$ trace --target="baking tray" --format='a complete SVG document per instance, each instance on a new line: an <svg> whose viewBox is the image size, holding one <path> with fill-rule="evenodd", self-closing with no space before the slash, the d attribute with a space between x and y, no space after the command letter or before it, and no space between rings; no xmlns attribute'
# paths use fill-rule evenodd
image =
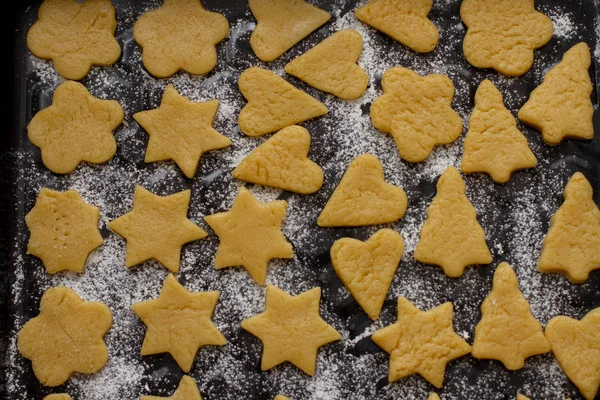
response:
<svg viewBox="0 0 600 400"><path fill-rule="evenodd" d="M183 374L169 355L139 356L145 328L132 312L130 304L157 296L167 271L151 261L130 269L124 267L125 241L107 230L106 223L130 210L135 183L163 195L191 187L192 197L189 216L209 232L209 238L184 246L178 279L190 290L221 290L214 320L229 342L226 346L201 348L191 371L205 399L272 399L277 393L296 399L424 399L434 388L417 375L392 383L387 382L389 356L370 341L371 332L396 321L396 296L403 295L425 310L450 300L455 304L454 329L471 343L482 300L489 291L495 266L504 260L513 264L535 317L544 325L552 316L562 314L578 318L600 304L600 271L593 272L584 285L571 285L562 275L537 273L535 266L551 216L562 202L562 189L573 172L582 171L594 187L596 204L600 202L600 141L566 141L554 148L543 144L540 133L520 125L540 163L536 169L515 173L509 184L495 185L487 175L466 175L467 193L476 208L494 258L492 265L469 268L460 279L448 279L439 268L414 262L413 252L438 175L449 165L459 165L464 135L453 144L437 148L426 162L413 165L400 160L392 138L374 129L369 120L369 105L381 92L380 78L387 68L401 64L423 74L446 73L457 87L454 105L466 124L478 82L489 77L503 92L506 104L515 115L545 73L571 46L584 39L598 56L598 5L595 0L565 1L538 0L535 5L553 19L556 34L547 46L537 51L533 68L522 78L506 78L492 71L472 68L464 58L460 47L465 30L459 18L460 0L436 0L429 16L440 30L440 42L434 53L418 54L356 21L351 12L364 1L310 1L333 14L329 22L271 64L260 63L247 43L255 22L245 1L204 0L205 8L225 14L231 25L228 38L219 45L217 69L202 78L180 73L167 80L155 80L144 71L140 58L141 52L132 37L132 25L143 11L160 6L158 1L113 0L118 16L117 38L124 52L118 64L108 68L95 68L83 82L95 96L118 100L125 110L126 122L115 132L119 150L112 160L101 166L82 165L70 175L54 175L43 166L38 150L26 138L26 126L36 112L50 104L53 90L60 81L50 64L30 56L24 39L28 28L37 18L38 2L20 2L9 16L17 29L10 34L14 45L14 70L11 77L14 113L12 129L6 133L3 157L3 254L1 278L10 280L1 287L9 307L3 307L6 382L5 399L40 399L50 393L68 392L76 399L137 399L142 395L171 395ZM265 66L327 104L330 114L303 124L312 134L311 158L324 167L325 185L316 195L304 196L246 184L260 200L285 199L290 202L284 232L294 246L295 259L271 263L267 280L294 294L316 286L322 286L321 313L343 335L342 341L320 348L315 377L309 377L288 363L267 372L260 372L261 343L239 327L240 321L263 310L265 292L240 268L215 271L211 265L219 241L201 217L229 209L241 182L233 180L229 171L253 148L266 139L245 137L236 126L237 115L245 102L237 88L237 77L245 68L255 65ZM408 192L409 208L402 221L384 226L401 231L407 245L378 322L370 321L332 271L328 249L340 236L365 239L379 228L325 229L317 227L315 219L351 160L365 151L380 157L388 180ZM113 310L114 323L106 338L111 358L103 370L93 376L74 375L63 387L43 388L33 376L31 364L15 351L17 329L39 312L39 300L45 289L58 285L70 286L85 299L104 302ZM104 245L90 256L85 274L46 274L39 259L25 254L28 232L23 221L41 187L78 190L85 200L100 207ZM168 82L196 101L218 98L221 102L214 127L234 141L229 149L204 154L196 179L188 180L172 162L145 164L143 160L147 136L131 117L136 112L156 107ZM435 390L445 399L513 399L519 391L534 399L582 398L550 354L528 358L523 369L510 373L499 362L463 357L448 364L443 390ZM371 76L368 91L360 100L345 102L311 88L283 72L284 65L332 33L347 26L358 29L366 42L360 63ZM590 73L597 86L596 56ZM596 90L592 101L599 103Z"/></svg>

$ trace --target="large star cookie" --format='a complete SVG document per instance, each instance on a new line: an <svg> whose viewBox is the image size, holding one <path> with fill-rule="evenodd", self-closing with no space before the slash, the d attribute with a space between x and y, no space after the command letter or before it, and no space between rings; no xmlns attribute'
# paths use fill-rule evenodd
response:
<svg viewBox="0 0 600 400"><path fill-rule="evenodd" d="M319 90L333 94L340 98L348 100L355 99L363 95L369 83L368 74L356 64L362 51L362 37L356 30L347 29L335 33L308 51L285 66L285 70L288 74L293 75Z"/></svg>
<svg viewBox="0 0 600 400"><path fill-rule="evenodd" d="M250 37L250 45L259 59L266 62L273 61L330 19L330 14L302 0L249 0L248 4L257 21L257 25Z"/></svg>
<svg viewBox="0 0 600 400"><path fill-rule="evenodd" d="M461 117L452 109L451 105L454 94L454 86L451 80L444 75L434 74L423 77L406 68L396 67L387 70L384 74L382 80L383 95L375 100L370 109L370 113L373 125L378 129L393 136L401 156L405 160L413 163L425 160L431 152L434 146L451 143L460 136L463 126Z"/></svg>
<svg viewBox="0 0 600 400"><path fill-rule="evenodd" d="M99 208L84 202L75 189L64 192L57 192L43 187L38 195L35 205L27 215L25 219L30 235L27 248L27 252L41 259L48 273L52 274L65 270L77 272L83 272L87 258L90 252L102 244L103 240L98 228Z"/></svg>
<svg viewBox="0 0 600 400"><path fill-rule="evenodd" d="M441 266L448 277L458 277L462 275L466 266L476 264L489 264L493 260L485 240L485 234L476 218L476 212L466 195L466 186L459 173L455 167L448 167L439 179L437 185L437 193L427 211L427 218L420 232L420 238L414 253L415 259L419 262Z"/></svg>
<svg viewBox="0 0 600 400"><path fill-rule="evenodd" d="M295 296L289 294L274 286L269 284L266 290L266 304L264 312L241 322L242 328L259 338L263 344L263 351L261 363L261 369L265 371L288 360L309 375L313 375L315 371L317 354L319 347L341 339L341 335L330 325L321 318L319 311L321 289L317 287Z"/></svg>
<svg viewBox="0 0 600 400"><path fill-rule="evenodd" d="M513 172L521 169L532 168L537 165L537 159L529 147L525 137L516 126L516 121L510 111L506 109L503 103L502 95L490 80L484 80L479 86L475 95L475 107L469 121L469 127L464 144L464 151L460 169L465 173L485 172L491 175L492 179L499 184L508 182Z"/></svg>
<svg viewBox="0 0 600 400"><path fill-rule="evenodd" d="M390 354L389 381L392 382L415 373L419 374L436 387L441 389L447 362L469 353L471 348L453 329L453 304L448 302L426 312L417 309L410 301L403 297L398 297L398 322L372 333L372 340L380 347Z"/></svg>
<svg viewBox="0 0 600 400"><path fill-rule="evenodd" d="M80 162L88 162L98 164L106 162L114 156L117 147L113 132L123 121L124 117L123 110L117 101L109 100L102 100L92 96L84 86L74 81L65 81L55 89L52 105L36 113L28 126L28 136L30 141L41 150L42 159L46 167L55 173L64 174L73 171Z"/></svg>
<svg viewBox="0 0 600 400"><path fill-rule="evenodd" d="M199 348L206 345L225 345L227 341L214 325L211 320L220 292L216 291L195 293L186 290L184 286L178 283L173 275L169 274L165 280L162 290L158 298L133 304L132 308L148 328L143 343L141 351L141 355L149 355L167 352L171 354L182 370L186 373L190 371L196 354Z"/></svg>
<svg viewBox="0 0 600 400"><path fill-rule="evenodd" d="M66 394L51 394L45 397L44 396L44 400L72 400L72 398L70 395Z"/></svg>
<svg viewBox="0 0 600 400"><path fill-rule="evenodd" d="M562 369L570 380L574 383L585 398L591 400L595 398L600 386L600 307L594 309L588 313L579 321L570 317L562 316L554 317L548 322L545 333L552 347L552 350Z"/></svg>
<svg viewBox="0 0 600 400"><path fill-rule="evenodd" d="M172 396L165 398L166 397L150 396L142 396L140 400L159 400L163 399L178 400L202 400L199 390L195 381L192 377L186 375L182 377L182 378L177 389Z"/></svg>
<svg viewBox="0 0 600 400"><path fill-rule="evenodd" d="M323 172L319 165L308 158L311 136L305 128L293 125L282 129L244 158L241 162L232 172L234 178L253 183L277 188L303 194L310 194L319 190L324 182Z"/></svg>
<svg viewBox="0 0 600 400"><path fill-rule="evenodd" d="M360 226L381 224L395 221L403 217L407 207L407 197L404 191L400 188L385 182L383 168L378 158L370 154L363 154L353 160L319 216L317 222L320 227L351 226Z"/></svg>
<svg viewBox="0 0 600 400"><path fill-rule="evenodd" d="M594 110L591 99L593 88L588 70L591 64L591 58L589 49L586 43L579 43L566 52L561 62L548 71L545 76L542 84L532 91L528 100L519 111L518 116L522 122L542 132L543 140L550 145L558 145L564 138L585 139L592 139L594 135L593 116Z"/></svg>
<svg viewBox="0 0 600 400"><path fill-rule="evenodd" d="M108 223L109 228L125 238L127 242L126 266L131 267L150 259L155 259L172 272L176 273L179 269L181 248L186 243L201 239L207 236L206 232L187 218L187 213L190 199L191 191L187 190L167 196L156 195L137 184L134 191L134 200L133 209L128 213Z"/></svg>
<svg viewBox="0 0 600 400"><path fill-rule="evenodd" d="M205 74L214 69L217 61L216 45L228 36L229 24L227 20L222 14L205 10L200 0L164 0L162 7L148 12L139 17L134 26L133 33L135 40L143 49L142 58L144 65L148 72L158 78L168 77L180 70L197 75Z"/></svg>
<svg viewBox="0 0 600 400"><path fill-rule="evenodd" d="M390 229L383 229L378 231L365 242L350 238L343 238L336 241L331 248L330 252L332 264L337 275L370 318L374 320L378 318L389 288L401 260L404 248L404 242L400 234Z"/></svg>
<svg viewBox="0 0 600 400"><path fill-rule="evenodd" d="M534 58L534 50L543 46L549 42L553 34L553 24L549 17L535 10L534 0L464 0L461 5L460 16L468 29L463 44L463 51L468 62L478 68L492 68L503 74L511 76L519 76L524 74L531 68Z"/></svg>
<svg viewBox="0 0 600 400"><path fill-rule="evenodd" d="M475 336L472 349L472 355L477 358L494 359L501 361L508 370L515 370L523 368L525 359L534 355L550 352L550 345L543 333L542 326L531 314L529 304L519 289L516 274L508 263L501 263L497 268L494 274L492 290L482 303L481 310L481 319L475 330Z"/></svg>
<svg viewBox="0 0 600 400"><path fill-rule="evenodd" d="M194 177L202 154L207 151L226 148L231 144L230 140L215 130L212 125L219 104L218 100L196 103L179 94L172 85L168 85L165 91L159 108L134 114L134 118L150 136L144 162L159 161L173 159L189 179Z"/></svg>
<svg viewBox="0 0 600 400"><path fill-rule="evenodd" d="M105 304L85 302L71 289L64 287L55 287L47 290L42 297L40 304L40 314L26 323L20 331L18 335L17 345L20 352L24 357L31 360L34 374L43 385L50 386L59 386L68 380L72 373L76 372L90 374L97 372L104 366L108 358L108 351L103 339L112 324L112 314Z"/></svg>
<svg viewBox="0 0 600 400"><path fill-rule="evenodd" d="M537 268L542 272L557 272L565 274L572 283L582 283L586 281L591 271L600 268L600 211L593 198L593 188L582 173L577 172L570 179L564 190L564 202L551 219L551 226L544 240L541 256Z"/></svg>
<svg viewBox="0 0 600 400"><path fill-rule="evenodd" d="M413 0L409 1L399 0L372 0L355 11L356 17L362 22L380 31L417 52L423 53L432 51L438 43L438 32L437 28L427 17L433 5L433 0Z"/></svg>
<svg viewBox="0 0 600 400"><path fill-rule="evenodd" d="M109 66L118 61L121 53L120 47L114 36L117 24L115 10L110 0L88 0L84 1L70 0L44 0L38 11L38 21L32 25L27 34L27 43L30 50L35 56L45 59L51 59L58 73L67 79L78 80L83 79L91 69L93 65Z"/></svg>

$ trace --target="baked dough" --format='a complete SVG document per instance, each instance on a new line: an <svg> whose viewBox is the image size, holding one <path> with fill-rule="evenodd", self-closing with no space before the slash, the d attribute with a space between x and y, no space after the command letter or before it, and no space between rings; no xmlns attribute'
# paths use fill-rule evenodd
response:
<svg viewBox="0 0 600 400"><path fill-rule="evenodd" d="M529 398L521 394L518 394L516 398L516 400L530 400Z"/></svg>
<svg viewBox="0 0 600 400"><path fill-rule="evenodd" d="M182 378L178 387L174 394L166 399L175 400L202 400L199 390L195 381L193 378L185 374ZM150 396L142 396L140 400L156 400L165 399L164 397Z"/></svg>
<svg viewBox="0 0 600 400"><path fill-rule="evenodd" d="M287 397L282 395L278 395L273 399L276 400L291 400Z"/></svg>
<svg viewBox="0 0 600 400"><path fill-rule="evenodd" d="M436 393L431 393L428 398L428 400L440 400L440 398L438 394Z"/></svg>
<svg viewBox="0 0 600 400"><path fill-rule="evenodd" d="M44 397L44 400L72 400L71 396L67 394L51 394Z"/></svg>

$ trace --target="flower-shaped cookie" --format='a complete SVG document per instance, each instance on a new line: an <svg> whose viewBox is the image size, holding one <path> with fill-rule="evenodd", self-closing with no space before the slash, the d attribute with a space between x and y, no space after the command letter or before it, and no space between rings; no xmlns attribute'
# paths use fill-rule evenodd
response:
<svg viewBox="0 0 600 400"><path fill-rule="evenodd" d="M217 61L216 44L226 38L229 30L229 24L226 18L221 14L205 10L200 0L164 0L163 6L142 15L135 23L133 32L135 40L143 49L142 59L145 67L151 74L158 78L163 78L174 74L179 70L183 70L191 74L200 75L211 71L215 66Z"/></svg>

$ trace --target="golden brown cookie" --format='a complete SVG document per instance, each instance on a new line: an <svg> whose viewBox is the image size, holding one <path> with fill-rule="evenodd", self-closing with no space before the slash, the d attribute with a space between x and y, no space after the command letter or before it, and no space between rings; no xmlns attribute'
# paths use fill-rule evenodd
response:
<svg viewBox="0 0 600 400"><path fill-rule="evenodd" d="M404 191L400 188L385 182L383 168L378 158L370 154L364 154L355 158L350 164L347 170L325 206L318 217L317 224L322 227L353 226L361 226L381 224L396 221L404 216L407 206L407 197Z"/></svg>
<svg viewBox="0 0 600 400"><path fill-rule="evenodd" d="M44 400L72 400L72 398L70 395L66 394L51 394L45 397L44 396Z"/></svg>
<svg viewBox="0 0 600 400"><path fill-rule="evenodd" d="M330 93L342 99L350 100L355 99L363 95L369 83L368 74L356 64L362 51L362 37L356 30L347 29L335 33L308 51L292 61L285 66L285 71L319 90Z"/></svg>
<svg viewBox="0 0 600 400"><path fill-rule="evenodd" d="M278 395L273 399L276 400L291 400L287 397L282 395Z"/></svg>
<svg viewBox="0 0 600 400"><path fill-rule="evenodd" d="M543 140L550 145L558 145L564 138L582 139L586 140L594 138L593 115L594 111L591 98L593 88L588 70L591 64L591 57L589 49L586 43L579 43L566 52L561 62L547 72L542 83L531 93L529 99L519 111L518 116L522 122L542 132Z"/></svg>
<svg viewBox="0 0 600 400"><path fill-rule="evenodd" d="M38 21L32 25L27 34L27 44L31 52L37 57L52 60L58 73L67 79L80 80L84 78L94 65L109 66L118 61L122 50L114 36L117 24L115 10L110 0L88 0L84 1L70 0L44 0L38 9Z"/></svg>
<svg viewBox="0 0 600 400"><path fill-rule="evenodd" d="M418 309L407 299L403 297L398 297L398 322L388 326L373 333L372 340L380 347L390 354L389 377L390 382L418 373L437 388L442 388L446 364L450 361L469 353L471 348L453 329L453 303L447 302L426 312Z"/></svg>
<svg viewBox="0 0 600 400"><path fill-rule="evenodd" d="M261 340L263 344L263 351L260 368L264 371L270 369L286 361L290 362L309 375L314 375L318 350L321 346L341 339L341 335L330 325L321 318L319 310L321 292L321 288L317 287L295 296L291 295L276 287L269 284L266 290L266 303L264 312L242 321L241 327Z"/></svg>
<svg viewBox="0 0 600 400"><path fill-rule="evenodd" d="M273 61L330 19L329 13L302 0L249 0L248 4L258 24L250 36L250 45L258 58L266 62Z"/></svg>
<svg viewBox="0 0 600 400"><path fill-rule="evenodd" d="M103 339L112 324L112 316L108 307L101 303L83 301L74 291L65 287L54 287L46 290L41 299L39 315L28 321L19 332L17 344L20 353L26 358L32 361L33 370L35 375L42 384L48 386L58 386L67 381L73 372L92 374L98 371L106 364L108 357L108 351Z"/></svg>
<svg viewBox="0 0 600 400"><path fill-rule="evenodd" d="M140 16L134 25L133 34L136 41L143 49L142 58L143 64L150 74L158 78L165 78L181 70L196 75L206 74L215 68L217 60L216 45L228 36L229 24L227 20L222 14L205 10L200 0L164 0L162 7L148 12Z"/></svg>
<svg viewBox="0 0 600 400"><path fill-rule="evenodd" d="M524 395L520 394L518 394L516 398L516 400L530 400L529 398Z"/></svg>
<svg viewBox="0 0 600 400"><path fill-rule="evenodd" d="M27 249L27 253L39 257L42 261L48 273L52 274L65 270L77 272L83 272L88 256L92 251L103 243L103 239L98 228L99 210L98 208L85 202L74 189L63 192L58 192L43 187L39 193L35 205L26 216L25 220L30 233Z"/></svg>
<svg viewBox="0 0 600 400"><path fill-rule="evenodd" d="M332 264L337 275L370 318L374 320L378 318L390 286L403 254L404 242L400 234L390 229L381 229L374 234L365 242L350 238L338 239L331 248L330 252Z"/></svg>
<svg viewBox="0 0 600 400"><path fill-rule="evenodd" d="M113 132L123 121L124 113L119 103L113 100L102 100L91 95L85 87L79 83L72 81L65 81L54 90L52 105L36 113L28 126L28 136L30 141L41 150L41 155L45 166L55 173L60 174L68 173L74 170L80 162L88 162L98 164L106 162L114 156L117 147Z"/></svg>
<svg viewBox="0 0 600 400"><path fill-rule="evenodd" d="M150 396L142 396L140 400L158 400L162 399L179 400L202 400L199 390L195 381L193 378L187 375L184 375L181 380L177 389L172 396L165 398L166 397Z"/></svg>
<svg viewBox="0 0 600 400"><path fill-rule="evenodd" d="M436 393L431 393L428 398L428 400L440 400L440 398L438 394Z"/></svg>
<svg viewBox="0 0 600 400"><path fill-rule="evenodd" d="M600 211L593 198L593 188L582 173L577 172L570 179L564 190L564 203L551 218L551 226L544 240L542 251L538 265L538 271L549 273L556 272L565 274L572 283L585 283L591 271L600 268Z"/></svg>
<svg viewBox="0 0 600 400"><path fill-rule="evenodd" d="M452 109L451 105L454 94L454 86L451 80L444 75L436 74L421 76L407 68L397 67L386 70L382 79L383 95L373 101L370 112L373 125L378 129L393 136L401 156L405 160L414 163L424 161L430 154L434 146L451 143L460 136L463 126L461 117Z"/></svg>
<svg viewBox="0 0 600 400"><path fill-rule="evenodd" d="M488 173L496 183L507 183L513 172L518 170L536 167L537 159L529 147L525 137L516 126L516 120L508 109L504 107L502 95L490 80L484 80L479 86L475 95L475 107L469 121L469 127L464 144L464 151L461 166L462 172L467 173L481 172Z"/></svg>
<svg viewBox="0 0 600 400"><path fill-rule="evenodd" d="M328 111L326 106L308 94L296 88L277 75L267 70L257 67L252 67L245 70L240 76L238 81L239 89L248 102L241 111L238 118L238 123L242 132L249 136L261 136L304 121L326 114Z"/></svg>
<svg viewBox="0 0 600 400"><path fill-rule="evenodd" d="M414 253L415 259L420 262L428 264L439 265L449 277L460 277L463 273L466 266L477 264L489 264L493 260L485 240L485 234L476 218L476 211L466 195L466 188L465 184L456 168L451 166L446 169L439 179L437 185L437 193L427 211L427 218L420 232L420 238Z"/></svg>

